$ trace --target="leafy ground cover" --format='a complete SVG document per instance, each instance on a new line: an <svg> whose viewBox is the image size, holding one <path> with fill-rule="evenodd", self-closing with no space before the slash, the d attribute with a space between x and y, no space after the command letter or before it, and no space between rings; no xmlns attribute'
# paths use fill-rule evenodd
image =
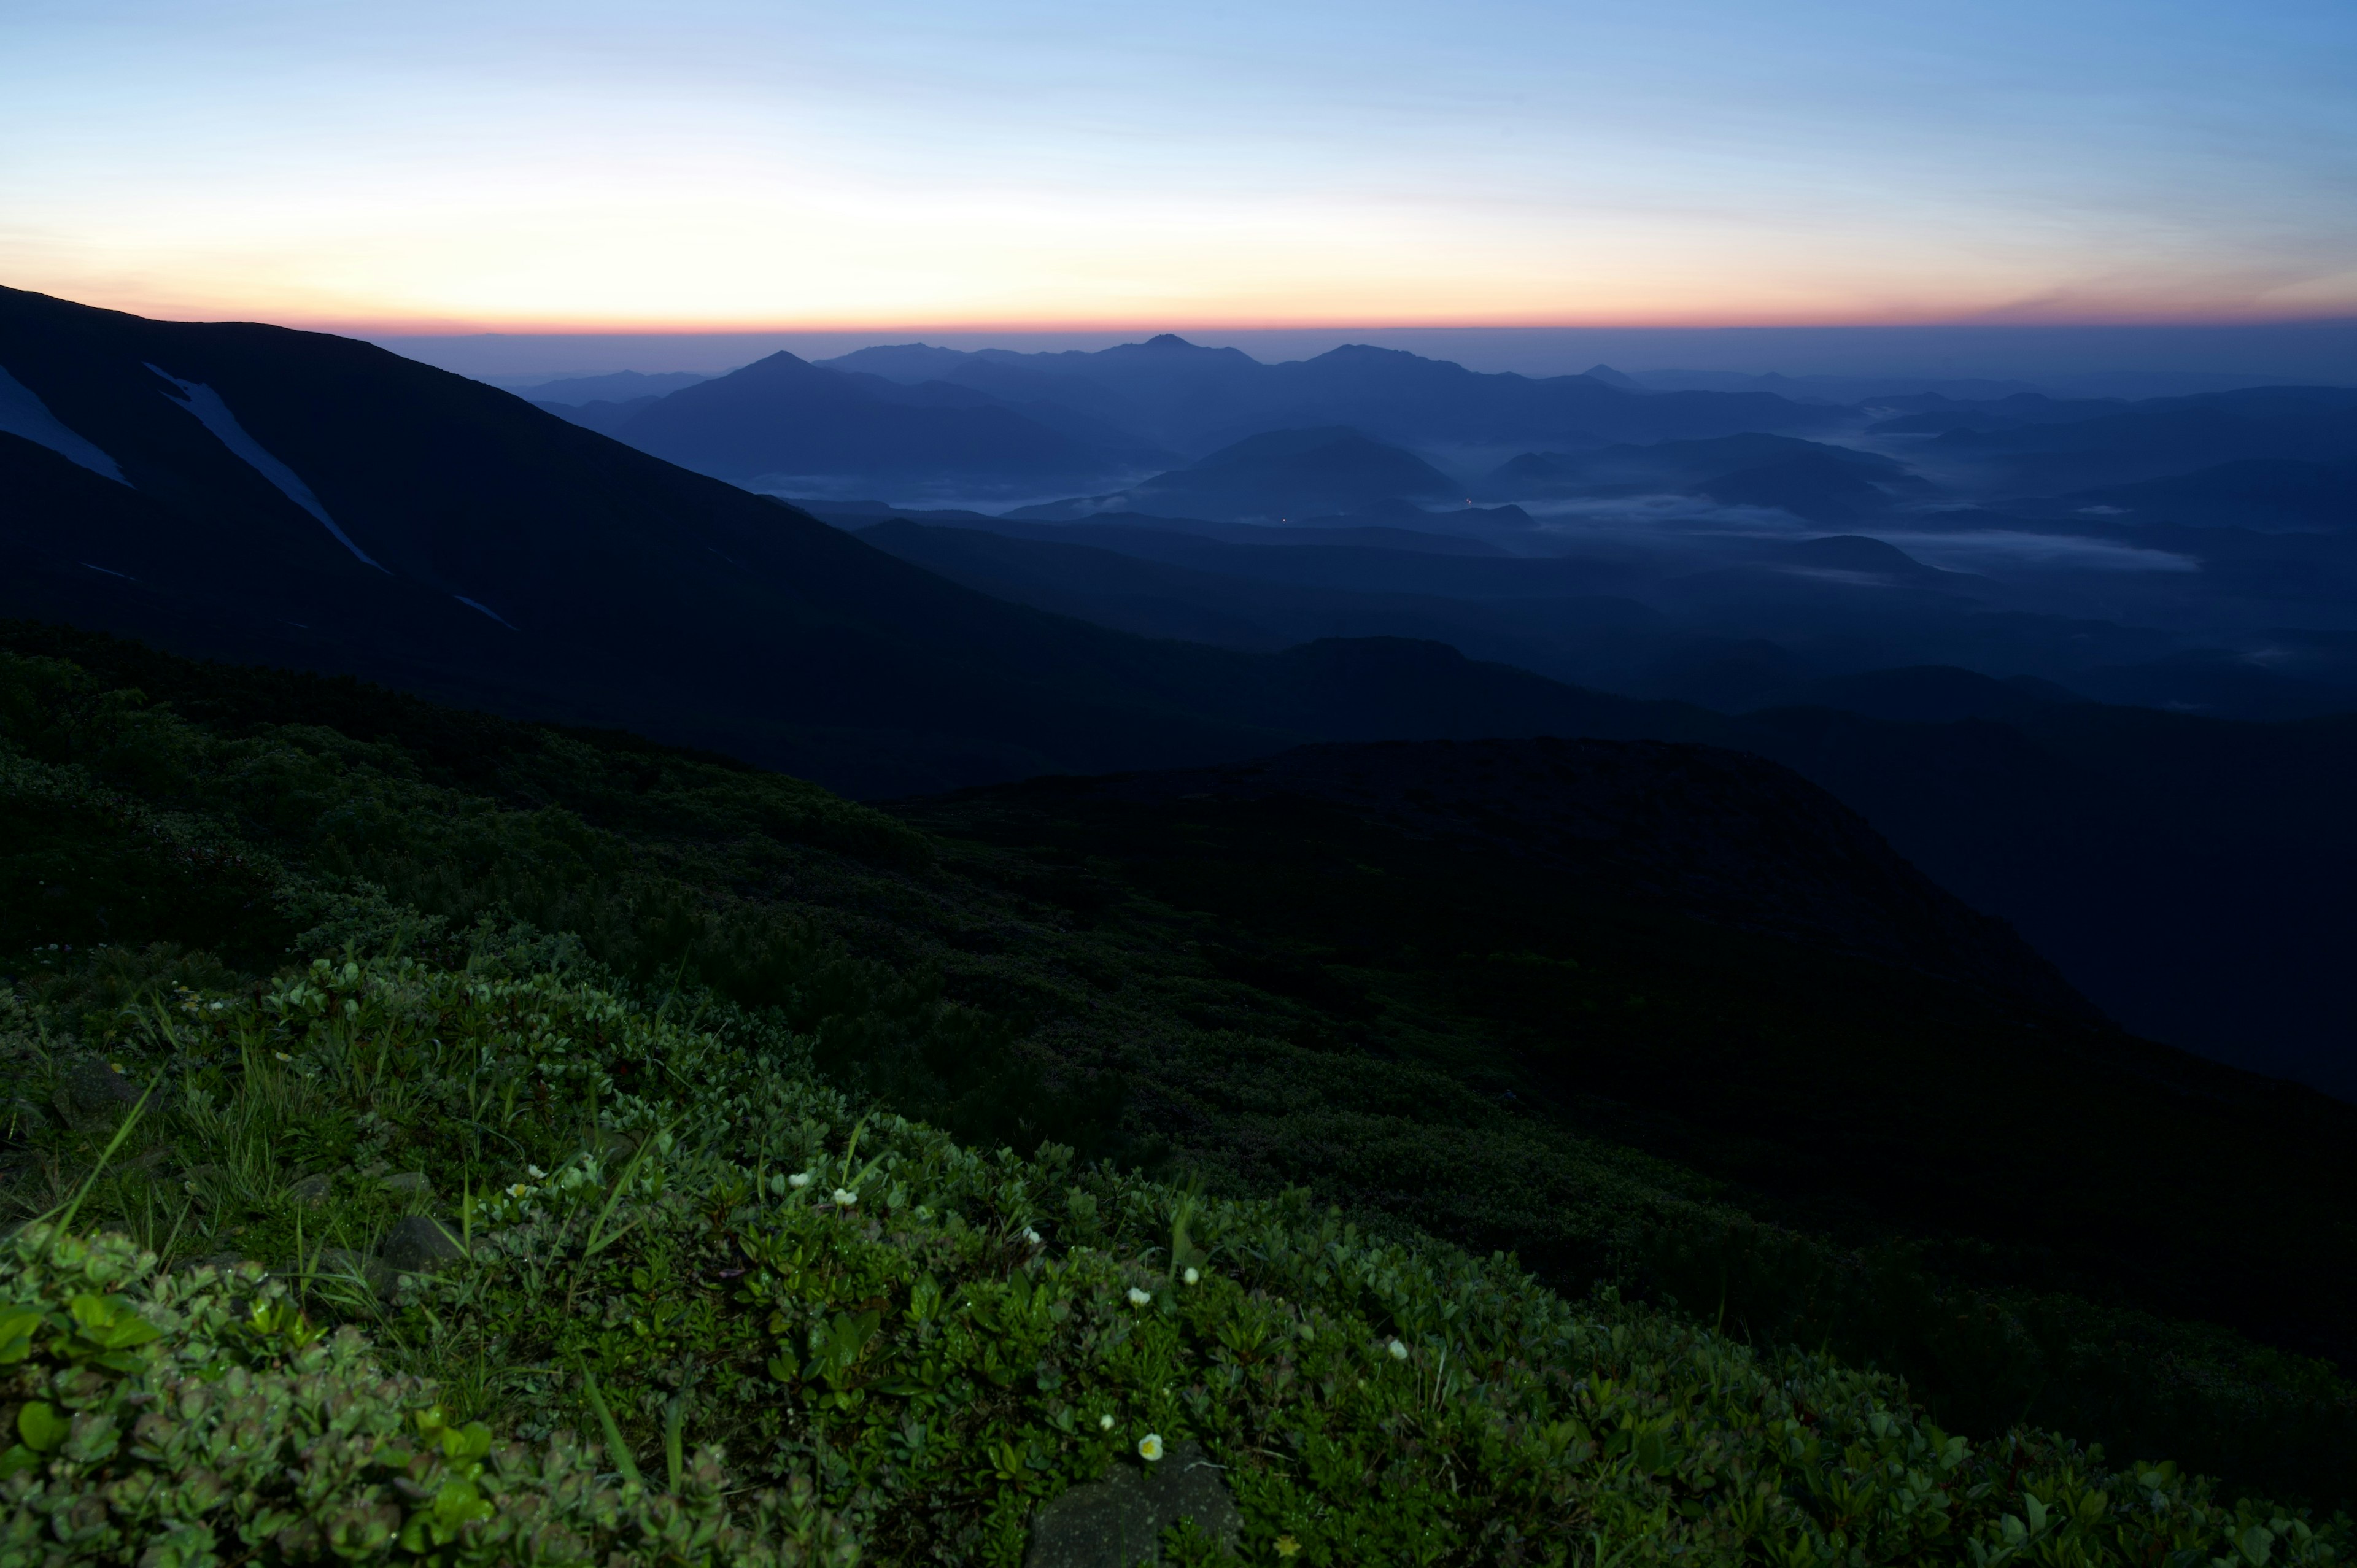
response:
<svg viewBox="0 0 2357 1568"><path fill-rule="evenodd" d="M523 950L477 950L464 968L319 960L260 990L181 999L118 1047L153 1110L91 1118L79 1135L118 1145L74 1217L131 1230L93 1241L48 1223L20 1230L0 1266L0 1359L18 1443L0 1460L14 1561L1018 1562L1038 1501L1191 1437L1222 1464L1243 1517L1243 1558L1319 1563L1595 1561L2326 1563L2346 1549L2346 1524L2215 1494L2165 1463L2114 1466L2062 1440L2024 1431L1976 1444L1931 1423L1893 1380L1800 1351L1760 1349L1608 1294L1572 1305L1501 1257L1370 1239L1297 1190L1269 1200L1208 1199L1045 1149L1038 1159L965 1149L935 1129L856 1108L807 1076L793 1042L653 1016ZM461 1252L439 1269L371 1281L357 1259L408 1209L452 1192ZM236 1216L231 1234L274 1266L158 1270L200 1214ZM1211 1562L1213 1543L1177 1530L1168 1560ZM427 1178L387 1186L388 1165Z"/></svg>
<svg viewBox="0 0 2357 1568"><path fill-rule="evenodd" d="M587 1170L617 1180L625 1102L678 1114L690 1090L754 1078L930 1124L963 1147L1071 1150L1026 1219L1060 1264L1072 1242L1154 1261L1186 1188L1210 1211L1308 1186L1372 1249L1512 1251L1565 1311L1673 1326L1675 1302L1770 1369L1796 1344L1885 1369L1976 1454L2046 1427L2228 1477L2235 1492L2337 1504L2357 1463L2350 1388L2309 1350L2352 1254L2329 1116L2115 1037L2022 1038L2019 1019L1948 987L1622 903L1550 908L1508 869L1451 857L1448 897L1409 853L1342 822L1092 820L993 798L880 811L712 757L467 714L344 682L188 664L127 645L19 627L0 663L0 945L20 1009L4 1175L11 1208L30 1216L69 1200L98 1154L122 1084L163 1069L249 1122L191 1121L197 1098L166 1096L88 1212L158 1251L160 1265L253 1256L274 1269L315 1322L362 1326L383 1369L434 1373L446 1410L536 1443L596 1424L558 1324L531 1338L546 1280L468 1318L425 1296L432 1322L512 1327L436 1340L376 1307L369 1252L411 1210L502 1233L497 1193ZM269 1005L317 956L499 984L593 988L623 1015L722 1041L696 1057L621 1050L579 1079L436 1054L399 1079L334 1092L231 1030L290 1027ZM786 1486L715 1387L776 1401L753 1372L652 1381L581 1345L636 1455L658 1454L673 1407L685 1443L721 1442L737 1485ZM623 1301L705 1303L694 1334L741 1327L744 1251L708 1208L709 1255L616 1291ZM1074 1233L1060 1189L1114 1202L1100 1159L1155 1173L1158 1217L1099 1240ZM791 1154L707 1136L692 1148L783 1180L847 1138L851 1107ZM906 1554L844 1498L825 1492L824 1512L889 1557ZM926 1527L974 1556L983 1522ZM1986 1081L1924 1074L1923 1064L1979 1060ZM891 1293L836 1304L857 1327ZM507 1386L514 1367L541 1368L539 1394ZM426 1042L469 1036L437 1013ZM639 1230L594 1254L634 1259ZM463 1277L505 1269L493 1247Z"/></svg>

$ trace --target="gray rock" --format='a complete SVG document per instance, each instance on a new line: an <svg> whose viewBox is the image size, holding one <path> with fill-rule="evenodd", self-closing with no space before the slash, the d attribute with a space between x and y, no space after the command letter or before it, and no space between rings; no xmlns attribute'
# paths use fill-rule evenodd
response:
<svg viewBox="0 0 2357 1568"><path fill-rule="evenodd" d="M324 1205L330 1196L332 1187L331 1178L325 1175L311 1175L298 1179L286 1190L287 1201L316 1208Z"/></svg>
<svg viewBox="0 0 2357 1568"><path fill-rule="evenodd" d="M398 1273L428 1272L468 1254L456 1235L430 1216L414 1215L397 1221L390 1230L380 1251L385 1266Z"/></svg>
<svg viewBox="0 0 2357 1568"><path fill-rule="evenodd" d="M411 1172L383 1177L378 1185L388 1192L430 1196L432 1191L429 1180L423 1172Z"/></svg>
<svg viewBox="0 0 2357 1568"><path fill-rule="evenodd" d="M71 1064L62 1075L59 1091L61 1108L70 1120L80 1121L125 1110L141 1099L141 1090L102 1060L83 1059Z"/></svg>
<svg viewBox="0 0 2357 1568"><path fill-rule="evenodd" d="M1220 1470L1195 1442L1182 1441L1169 1444L1162 1460L1148 1467L1127 1462L1117 1464L1103 1480L1072 1487L1043 1506L1035 1517L1026 1568L1132 1568L1159 1562L1162 1531L1187 1518L1231 1551L1240 1534L1243 1521Z"/></svg>

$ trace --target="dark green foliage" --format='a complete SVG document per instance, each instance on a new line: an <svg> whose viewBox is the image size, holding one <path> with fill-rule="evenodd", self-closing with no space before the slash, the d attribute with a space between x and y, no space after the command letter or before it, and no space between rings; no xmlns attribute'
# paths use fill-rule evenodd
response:
<svg viewBox="0 0 2357 1568"><path fill-rule="evenodd" d="M144 1231L175 1252L197 1208L271 1267L159 1274L153 1251L28 1226L0 1258L0 1377L21 1443L0 1459L0 1547L24 1562L301 1561L653 1563L1019 1563L1034 1507L1069 1486L1197 1440L1211 1452L1241 1511L1243 1556L1317 1563L1651 1562L2146 1563L2220 1558L2321 1566L2345 1552L2348 1525L2247 1500L2228 1505L2168 1464L2126 1465L2031 1431L1977 1444L1924 1420L1894 1380L1803 1352L1756 1348L1608 1294L1574 1306L1499 1258L1369 1239L1296 1190L1271 1200L1207 1200L1043 1151L984 1155L898 1117L865 1116L797 1071L790 1043L654 1019L605 991L515 969L543 955L483 950L461 971L319 960L252 997L188 996L125 1050L127 1069L175 1086L163 1107L107 1134L124 1157L97 1172L85 1213ZM456 1257L436 1273L390 1276L358 1261L404 1203L370 1177L390 1156L451 1191ZM287 1137L299 1125L353 1127L358 1142L323 1149ZM1179 1562L1214 1561L1200 1532L1178 1530ZM315 1197L295 1173L348 1159Z"/></svg>
<svg viewBox="0 0 2357 1568"><path fill-rule="evenodd" d="M2022 1421L2184 1463L2279 1497L2341 1499L2357 1450L2348 1384L2299 1352L2346 1328L2348 1156L2332 1107L1946 982L1695 920L1623 886L1577 883L1317 811L1045 812L1014 796L930 804L906 822L721 761L446 711L345 682L204 667L93 640L103 680L49 659L0 658L0 783L13 801L60 800L96 865L129 830L216 854L189 899L103 931L100 952L38 927L5 963L36 1007L20 1059L11 1183L27 1212L63 1199L97 1147L70 1090L97 1047L115 1052L195 998L233 1005L286 958L359 943L450 967L521 940L503 970L612 975L633 1003L980 1144L1158 1161L1226 1198L1307 1186L1374 1235L1505 1250L1574 1297L1600 1281L1682 1307L1757 1347L1820 1347L1899 1372L1949 1428L1994 1441ZM439 1065L460 1099L308 1103L269 1122L267 1173L208 1175L105 1199L182 1257L229 1247L286 1259L300 1219L278 1195L302 1174L330 1174L351 1251L420 1202L351 1173L423 1171L441 1203L560 1164L617 1101L681 1093L684 1063L620 1053L587 1101L530 1101L532 1080ZM21 909L32 833L0 815L0 906ZM172 1071L227 1071L232 1058L200 1048Z"/></svg>

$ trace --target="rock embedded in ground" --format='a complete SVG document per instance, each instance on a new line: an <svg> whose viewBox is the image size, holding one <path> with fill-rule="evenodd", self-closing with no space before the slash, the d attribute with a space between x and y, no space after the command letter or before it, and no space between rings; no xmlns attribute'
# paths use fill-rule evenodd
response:
<svg viewBox="0 0 2357 1568"><path fill-rule="evenodd" d="M72 1064L64 1074L59 1090L70 1120L78 1121L130 1107L141 1098L139 1089L103 1061L85 1059Z"/></svg>
<svg viewBox="0 0 2357 1568"><path fill-rule="evenodd" d="M327 1175L311 1175L298 1179L286 1191L287 1201L317 1208L326 1203L331 1194L332 1183Z"/></svg>
<svg viewBox="0 0 2357 1568"><path fill-rule="evenodd" d="M1181 1441L1169 1444L1164 1458L1148 1467L1127 1462L1117 1464L1103 1480L1072 1487L1043 1506L1035 1517L1026 1568L1134 1568L1140 1563L1160 1563L1162 1532L1185 1519L1231 1550L1241 1532L1242 1520L1219 1467L1196 1442Z"/></svg>
<svg viewBox="0 0 2357 1568"><path fill-rule="evenodd" d="M397 1221L387 1234L380 1251L385 1266L397 1273L427 1272L468 1254L457 1238L443 1224L428 1216L414 1215Z"/></svg>

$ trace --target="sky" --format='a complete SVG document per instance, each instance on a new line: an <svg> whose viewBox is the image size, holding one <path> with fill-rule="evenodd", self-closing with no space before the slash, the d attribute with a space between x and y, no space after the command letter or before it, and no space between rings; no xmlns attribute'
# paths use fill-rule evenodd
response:
<svg viewBox="0 0 2357 1568"><path fill-rule="evenodd" d="M252 317L365 333L1070 330L1412 326L1716 327L1827 324L2264 321L2357 316L2357 7L2343 0L1240 0L1141 5L1124 0L10 0L0 7L0 283L167 317Z"/></svg>

